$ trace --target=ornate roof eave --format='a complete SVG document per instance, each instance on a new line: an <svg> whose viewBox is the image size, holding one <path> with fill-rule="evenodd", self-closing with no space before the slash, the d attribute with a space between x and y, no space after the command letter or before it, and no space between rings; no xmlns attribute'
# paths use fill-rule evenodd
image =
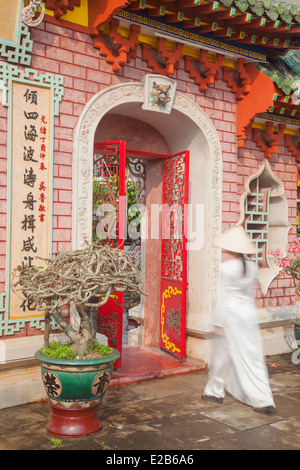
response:
<svg viewBox="0 0 300 470"><path fill-rule="evenodd" d="M277 3L266 0L222 0L218 1L204 0L131 0L127 7L127 11L145 15L157 21L161 20L172 25L200 34L212 34L216 38L236 42L240 44L265 47L274 57L287 51L291 48L300 47L298 40L300 33L300 7L287 3Z"/></svg>
<svg viewBox="0 0 300 470"><path fill-rule="evenodd" d="M211 33L216 38L221 38L241 44L265 47L274 55L282 54L292 48L300 47L299 37L300 33L300 9L297 5L269 0L221 0L217 1L211 0L88 0L89 29L93 35L120 10L125 8L129 11L138 14L144 14L155 20L161 20L184 29L203 34ZM76 7L80 7L82 0L45 0L46 7L54 12L54 16L58 19Z"/></svg>

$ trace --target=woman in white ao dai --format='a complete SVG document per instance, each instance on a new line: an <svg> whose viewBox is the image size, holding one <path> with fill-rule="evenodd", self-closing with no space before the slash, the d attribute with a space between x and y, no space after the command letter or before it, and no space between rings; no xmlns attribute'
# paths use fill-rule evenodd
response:
<svg viewBox="0 0 300 470"><path fill-rule="evenodd" d="M226 250L228 259L221 264L218 284L216 308L212 320L215 334L209 378L202 396L203 399L222 403L226 390L236 399L252 407L256 411L272 415L276 410L269 383L268 373L264 359L261 339L255 303L255 297L257 268L255 263L244 258L243 254L253 253L256 248L241 227L236 227L218 237L215 244Z"/></svg>

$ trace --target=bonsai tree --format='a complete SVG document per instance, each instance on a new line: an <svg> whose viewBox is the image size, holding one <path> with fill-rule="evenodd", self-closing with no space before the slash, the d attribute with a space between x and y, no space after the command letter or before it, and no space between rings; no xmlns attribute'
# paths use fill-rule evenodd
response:
<svg viewBox="0 0 300 470"><path fill-rule="evenodd" d="M37 310L45 312L45 349L49 348L49 334L51 317L55 320L70 340L72 350L76 352L77 357L83 357L91 345L95 343L97 328L97 318L98 308L104 305L110 297L118 292L123 292L131 295L142 294L142 281L139 269L135 266L131 254L108 245L101 245L98 240L87 243L85 248L67 252L58 252L50 259L40 258L46 266L40 267L18 266L13 272L12 289L18 296L23 295ZM80 317L80 326L77 331L60 311L63 307L73 303Z"/></svg>

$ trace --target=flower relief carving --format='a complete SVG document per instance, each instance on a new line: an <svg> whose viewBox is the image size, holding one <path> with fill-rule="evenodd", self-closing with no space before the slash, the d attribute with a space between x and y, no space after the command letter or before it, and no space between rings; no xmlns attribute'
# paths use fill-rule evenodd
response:
<svg viewBox="0 0 300 470"><path fill-rule="evenodd" d="M279 274L280 268L276 265L274 257L267 252L279 250L286 252L288 241L288 233L291 228L288 218L288 206L284 190L283 182L274 174L268 161L264 159L264 163L255 174L250 176L245 183L245 190L241 197L241 215L238 224L244 226L246 232L250 234L252 241L257 245L257 254L252 257L260 267L258 275L258 280L260 284L263 295L266 295L268 289L273 279Z"/></svg>

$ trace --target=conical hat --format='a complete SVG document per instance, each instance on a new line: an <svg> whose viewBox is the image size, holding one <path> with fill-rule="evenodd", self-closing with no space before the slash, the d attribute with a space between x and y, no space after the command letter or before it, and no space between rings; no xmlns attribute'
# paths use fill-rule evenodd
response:
<svg viewBox="0 0 300 470"><path fill-rule="evenodd" d="M242 226L236 226L214 238L214 245L228 251L247 254L252 254L256 253L256 245L251 241L250 237L246 233Z"/></svg>

